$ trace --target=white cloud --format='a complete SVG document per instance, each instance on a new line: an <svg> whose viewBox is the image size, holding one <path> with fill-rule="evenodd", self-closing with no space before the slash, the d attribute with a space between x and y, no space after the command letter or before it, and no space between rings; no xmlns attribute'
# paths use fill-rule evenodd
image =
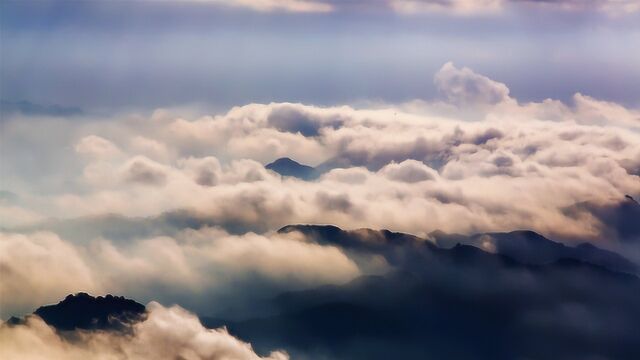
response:
<svg viewBox="0 0 640 360"><path fill-rule="evenodd" d="M437 172L420 162L415 160L406 160L400 163L396 163L392 162L381 169L380 173L388 177L393 180L410 183L414 183L429 180L433 180L438 176Z"/></svg>
<svg viewBox="0 0 640 360"><path fill-rule="evenodd" d="M441 12L465 15L474 15L495 13L503 9L504 0L389 0L389 6L395 11L402 14L431 13L443 13Z"/></svg>
<svg viewBox="0 0 640 360"><path fill-rule="evenodd" d="M139 299L158 298L173 302L182 296L187 297L194 293L209 294L205 299L196 299L190 305L205 303L199 308L204 311L211 309L221 298L220 294L236 294L252 287L251 282L258 278L263 283L279 284L280 288L312 284L341 283L360 275L359 267L337 248L310 243L291 235L259 235L251 233L243 235L231 235L219 229L205 228L200 230L185 230L173 237L164 236L147 238L137 238L129 242L100 238L74 242L62 239L55 234L42 232L30 234L0 233L0 263L2 267L2 282L0 286L0 305L2 317L30 312L37 306L56 301L70 293L79 291L124 294ZM156 289L168 289L164 295L156 293Z"/></svg>
<svg viewBox="0 0 640 360"><path fill-rule="evenodd" d="M131 147L132 151L140 155L143 155L155 160L162 161L166 161L169 157L168 149L164 144L156 140L152 139L142 136L135 136L131 141Z"/></svg>
<svg viewBox="0 0 640 360"><path fill-rule="evenodd" d="M124 167L124 172L123 176L125 181L136 184L149 185L164 185L166 181L167 175L162 165L154 162L144 157L137 157L130 160Z"/></svg>
<svg viewBox="0 0 640 360"><path fill-rule="evenodd" d="M220 4L225 6L240 7L262 12L268 12L279 11L299 13L320 12L320 13L333 11L333 6L329 3L321 1L305 0L182 0L187 2L206 3L211 3Z"/></svg>
<svg viewBox="0 0 640 360"><path fill-rule="evenodd" d="M512 101L509 95L509 89L505 84L492 80L487 77L476 73L467 67L457 68L452 62L448 62L435 74L434 81L440 93L449 101L454 104L463 106L484 105L495 105L500 103Z"/></svg>
<svg viewBox="0 0 640 360"><path fill-rule="evenodd" d="M266 357L261 357L256 354L250 345L230 335L225 328L207 329L203 327L196 316L177 306L167 308L153 301L147 305L148 315L146 319L134 325L132 335L114 332L88 331L77 331L73 340L63 339L55 331L36 316L29 317L25 325L13 326L0 326L0 346L4 358L11 359L37 360L42 359L66 360L95 359L194 359L245 360L260 359L283 360L290 358L283 351L275 351Z"/></svg>
<svg viewBox="0 0 640 360"><path fill-rule="evenodd" d="M150 216L177 209L192 209L225 227L264 232L292 223L334 223L346 228L363 227L386 228L420 234L438 229L453 232L493 231L529 228L546 234L598 239L602 225L594 218L574 218L563 209L576 203L590 201L605 204L621 199L626 194L637 195L640 144L637 122L638 110L577 94L573 105L550 99L537 103L517 103L504 84L447 62L435 77L447 102L420 102L409 110L403 105L385 108L321 107L298 104L252 104L236 107L223 114L188 119L157 113L149 119L62 123L56 129L73 128L76 135L43 142L33 141L42 153L55 153L71 144L104 142L75 139L118 139L119 157L67 156L65 164L77 164L85 170L49 169L36 177L23 178L18 188L8 188L27 200L13 206L34 214L33 219L52 216L67 218L113 213L131 217ZM304 164L345 167L333 170L310 182L281 177L262 166L280 156L290 156ZM62 187L44 192L37 179L61 178ZM161 156L140 156L140 142L160 150ZM6 123L9 137L13 125ZM16 224L27 221L11 220Z"/></svg>
<svg viewBox="0 0 640 360"><path fill-rule="evenodd" d="M601 101L585 95L578 93L573 97L575 103L576 119L582 123L588 124L605 125L613 123L633 127L640 128L640 112L628 109L618 104L611 102Z"/></svg>
<svg viewBox="0 0 640 360"><path fill-rule="evenodd" d="M78 153L89 156L101 158L112 158L117 156L121 154L120 149L110 141L106 139L99 136L93 135L88 136L84 137L76 144L75 149Z"/></svg>
<svg viewBox="0 0 640 360"><path fill-rule="evenodd" d="M0 233L0 273L2 280L0 284L0 308L2 317L11 315L13 311L23 312L32 310L31 307L44 299L55 299L65 297L69 292L82 291L95 291L99 289L91 268L76 248L52 233L37 233L29 235L6 233Z"/></svg>

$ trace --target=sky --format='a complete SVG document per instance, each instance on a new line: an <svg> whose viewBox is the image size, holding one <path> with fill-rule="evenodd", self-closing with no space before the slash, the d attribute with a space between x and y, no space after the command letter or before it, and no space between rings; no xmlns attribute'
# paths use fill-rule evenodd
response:
<svg viewBox="0 0 640 360"><path fill-rule="evenodd" d="M1 25L3 59L0 70L0 91L4 100L73 107L94 111L112 112L117 109L169 107L197 103L224 109L251 102L291 101L325 105L348 104L366 101L396 102L432 98L437 92L430 78L446 61L454 61L508 84L516 98L528 101L550 98L568 100L576 92L637 107L640 79L640 17L632 1L566 1L546 2L524 1L443 1L432 9L419 1L404 1L417 6L398 7L403 1L341 1L324 3L318 8L293 5L272 6L278 1L147 1L90 1L38 0L34 1L2 1Z"/></svg>
<svg viewBox="0 0 640 360"><path fill-rule="evenodd" d="M0 357L30 359L124 358L129 359L185 359L592 358L639 359L637 330L640 257L640 2L633 0L223 0L14 1L0 1L0 320ZM64 334L33 311L79 292L124 296L146 305L145 316L118 329L76 329Z"/></svg>

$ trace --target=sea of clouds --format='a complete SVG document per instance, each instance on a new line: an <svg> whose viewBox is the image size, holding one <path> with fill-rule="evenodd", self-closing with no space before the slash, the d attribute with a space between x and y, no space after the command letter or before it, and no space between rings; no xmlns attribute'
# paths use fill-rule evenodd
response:
<svg viewBox="0 0 640 360"><path fill-rule="evenodd" d="M330 223L345 228L385 228L427 237L434 230L463 234L529 229L568 243L588 241L638 260L640 233L620 230L616 209L626 196L640 196L640 110L576 93L570 105L551 99L536 103L521 103L510 95L508 86L449 62L433 77L441 98L398 104L371 103L366 105L325 107L291 103L247 104L216 115L191 116L189 111L159 109L150 114L128 113L106 118L86 115L71 118L15 114L1 120L0 144L3 178L0 206L1 317L31 312L36 306L57 301L70 292L114 293L146 301L157 300L165 304L178 303L197 313L209 313L250 296L266 296L283 290L350 281L360 275L385 272L390 266L380 256L356 257L335 246L318 244L298 234L276 234L283 225L301 223ZM214 352L238 352L242 358L257 357L248 346L221 330L206 330L185 310L154 305L134 337L120 338L112 334L88 334L73 351L38 319L30 320L26 327L2 328L1 346L37 358L38 347L56 347L61 358L82 358L88 353L112 355L112 344L129 357L154 356L159 344L181 343L170 350L185 359L203 357ZM319 168L322 175L310 181L281 176L263 166L282 156ZM164 317L172 317L173 330L180 334L163 332ZM272 353L271 359L286 358L284 353Z"/></svg>

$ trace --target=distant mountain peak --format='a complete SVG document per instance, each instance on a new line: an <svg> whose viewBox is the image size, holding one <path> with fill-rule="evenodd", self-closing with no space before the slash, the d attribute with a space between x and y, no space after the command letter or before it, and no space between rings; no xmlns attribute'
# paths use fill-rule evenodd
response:
<svg viewBox="0 0 640 360"><path fill-rule="evenodd" d="M266 166L273 165L282 165L286 164L297 165L303 165L298 162L288 157L283 157L275 160L275 161L268 165Z"/></svg>
<svg viewBox="0 0 640 360"><path fill-rule="evenodd" d="M311 180L317 176L316 168L299 163L292 159L287 157L283 157L278 159L273 162L266 165L265 168L273 171L283 176L289 176L299 178L305 180Z"/></svg>
<svg viewBox="0 0 640 360"><path fill-rule="evenodd" d="M44 306L37 309L34 314L40 317L48 324L59 330L89 329L92 330L121 330L126 329L128 325L143 318L146 310L144 305L140 304L133 300L127 299L121 296L108 295L95 297L83 292L75 294L70 294L57 304Z"/></svg>

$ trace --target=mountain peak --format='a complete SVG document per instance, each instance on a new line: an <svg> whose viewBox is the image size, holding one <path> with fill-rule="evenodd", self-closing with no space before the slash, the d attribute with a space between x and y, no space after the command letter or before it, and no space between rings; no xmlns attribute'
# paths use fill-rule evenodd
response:
<svg viewBox="0 0 640 360"><path fill-rule="evenodd" d="M287 157L283 157L278 159L273 162L266 165L265 168L273 171L283 176L289 176L299 178L305 180L310 180L318 176L316 174L316 169L310 166L304 165L299 163L292 159Z"/></svg>
<svg viewBox="0 0 640 360"><path fill-rule="evenodd" d="M76 294L70 294L57 304L44 306L37 309L34 314L40 317L48 324L59 330L90 329L111 330L120 330L126 328L128 324L140 320L144 316L145 310L145 306L134 301L123 297L110 295L94 297L84 292L80 292Z"/></svg>
<svg viewBox="0 0 640 360"><path fill-rule="evenodd" d="M303 165L298 162L288 157L283 157L277 159L270 164L269 164L266 166L273 165L289 164L294 165Z"/></svg>

